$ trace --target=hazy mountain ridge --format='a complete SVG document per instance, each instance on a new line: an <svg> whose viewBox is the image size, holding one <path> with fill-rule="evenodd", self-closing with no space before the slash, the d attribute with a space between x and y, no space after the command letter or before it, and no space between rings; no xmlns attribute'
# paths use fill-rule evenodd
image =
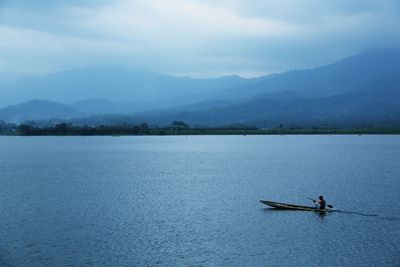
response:
<svg viewBox="0 0 400 267"><path fill-rule="evenodd" d="M70 103L88 99L105 99L115 102L146 102L154 104L158 104L159 107L164 108L177 104L175 98L184 99L189 102L195 100L200 99L206 94L234 86L248 81L237 76L229 76L212 79L194 79L186 77L176 77L165 75L143 70L132 69L127 67L115 66L99 67L87 68L64 71L46 75L38 78L28 78L24 79L12 86L0 88L2 95L0 105L14 104L36 99L41 99L63 103ZM197 98L189 97L185 97L185 95L195 95Z"/></svg>
<svg viewBox="0 0 400 267"><path fill-rule="evenodd" d="M70 107L66 105L50 101L42 100L33 100L21 104L9 106L0 110L0 119L7 122L18 123L28 120L44 120L60 118L69 119L69 118L81 116L82 114Z"/></svg>
<svg viewBox="0 0 400 267"><path fill-rule="evenodd" d="M106 99L96 98L98 99L87 99L75 102L69 105L71 107L78 111L84 115L90 115L113 114L131 114L137 112L143 111L150 110L157 108L158 106L151 103L139 102L129 102L127 103L110 101Z"/></svg>
<svg viewBox="0 0 400 267"><path fill-rule="evenodd" d="M388 49L386 50L370 50L355 56L346 58L333 64L308 70L301 70L251 79L242 79L236 76L231 76L214 79L201 79L179 78L147 72L135 71L135 76L126 68L120 68L119 82L124 79L135 80L134 84L150 88L147 92L149 98L158 91L162 92L158 99L164 98L163 103L149 102L129 102L129 96L122 103L108 99L92 98L71 103L69 112L52 112L53 105L48 105L47 112L34 112L35 116L30 115L29 105L13 106L14 113L0 108L0 120L11 121L21 121L33 118L45 120L49 119L48 114L58 115L60 120L80 116L85 122L108 123L140 122L137 119L156 124L165 124L175 120L183 120L191 124L214 125L245 123L265 127L275 127L281 123L297 125L348 124L399 124L400 90L400 49ZM69 72L55 74L52 78L59 82L58 76L71 77ZM106 68L87 71L96 73L102 77ZM170 95L166 88L172 88L178 80L177 86ZM110 94L117 95L123 91L111 90ZM72 84L63 84L66 89ZM165 87L158 87L162 82ZM107 89L107 83L102 88ZM77 76L81 75L77 69ZM46 109L42 105L41 110Z"/></svg>
<svg viewBox="0 0 400 267"><path fill-rule="evenodd" d="M216 99L240 99L267 93L274 93L282 91L292 91L306 97L327 96L351 91L357 86L364 83L368 80L391 74L400 75L400 49L373 49L355 56L348 57L329 65L306 70L297 70L250 79L244 79L237 76L229 76L211 79L196 79L185 77L175 77L147 71L118 66L108 66L77 69L50 74L40 77L26 78L13 85L0 87L1 96L0 105L16 104L34 99L42 99L67 104L88 99L105 99L112 102L133 103L147 103L152 108L158 109L186 105ZM142 110L150 110L144 105Z"/></svg>
<svg viewBox="0 0 400 267"><path fill-rule="evenodd" d="M357 55L348 57L328 65L305 70L296 70L270 76L262 77L250 81L251 88L247 85L235 87L217 94L217 98L239 98L253 96L268 93L274 93L284 91L292 91L304 97L312 97L331 96L337 94L351 92L357 88L362 89L360 86L371 80L390 75L396 75L400 76L400 49L371 49ZM389 84L383 80L382 86L386 86Z"/></svg>
<svg viewBox="0 0 400 267"><path fill-rule="evenodd" d="M348 93L329 97L315 98L298 98L283 100L277 100L261 97L241 104L237 104L224 107L218 107L202 111L191 111L155 116L150 116L148 120L155 124L164 124L174 120L182 120L192 125L213 126L219 126L228 124L239 123L261 127L279 127L281 123L285 126L318 127L324 126L329 127L350 127L354 126L361 127L395 126L400 128L400 107L399 103L400 95L400 88L395 90L393 89L385 90L384 97L380 97L382 92L373 91Z"/></svg>

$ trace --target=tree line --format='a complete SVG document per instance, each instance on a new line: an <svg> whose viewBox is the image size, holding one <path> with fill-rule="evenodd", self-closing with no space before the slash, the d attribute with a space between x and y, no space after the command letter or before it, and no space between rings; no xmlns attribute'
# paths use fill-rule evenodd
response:
<svg viewBox="0 0 400 267"><path fill-rule="evenodd" d="M265 129L239 124L220 127L206 127L196 126L192 128L186 123L182 121L175 121L171 124L163 127L154 126L150 126L146 123L142 123L135 125L123 124L125 125L109 125L87 126L78 126L68 123L58 123L52 126L39 126L27 123L18 125L7 123L0 121L0 135L42 136L51 135L65 136L69 135L74 136L100 136L139 135L248 135L256 134L271 135L325 134L400 134L400 128L350 128L346 129L342 128L328 128L314 127L310 128L294 127L290 127L286 128L279 125L275 128Z"/></svg>
<svg viewBox="0 0 400 267"><path fill-rule="evenodd" d="M184 122L180 121L174 121L172 124L164 127L159 127L157 126L151 127L146 123L141 123L137 125L120 125L114 126L110 125L90 126L75 126L71 124L61 123L48 127L41 127L25 124L18 125L16 129L16 134L24 136L56 135L136 135L184 135L207 134L223 134L242 133L246 134L248 132L255 131L259 128L243 125L239 126L213 127L198 127L192 128Z"/></svg>

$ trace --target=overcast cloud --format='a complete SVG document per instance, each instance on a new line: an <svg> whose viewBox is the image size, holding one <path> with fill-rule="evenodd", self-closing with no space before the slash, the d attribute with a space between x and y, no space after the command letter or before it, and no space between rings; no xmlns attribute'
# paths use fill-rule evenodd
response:
<svg viewBox="0 0 400 267"><path fill-rule="evenodd" d="M372 47L400 46L400 0L361 0L357 1L339 0L285 0L267 1L245 0L185 0L116 0L112 1L94 0L35 0L0 0L0 72L50 72L79 67L112 64L123 64L165 73L203 77L237 74L244 76L254 76L293 69L306 68L330 63L342 57L354 54Z"/></svg>

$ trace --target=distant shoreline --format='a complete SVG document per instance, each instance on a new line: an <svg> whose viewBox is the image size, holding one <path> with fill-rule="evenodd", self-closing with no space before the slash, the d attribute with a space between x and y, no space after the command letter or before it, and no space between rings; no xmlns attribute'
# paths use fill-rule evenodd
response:
<svg viewBox="0 0 400 267"><path fill-rule="evenodd" d="M24 132L19 131L0 134L4 136L116 136L178 136L201 135L400 135L400 128L353 129L236 129L214 128L177 129L151 128L144 130L139 130L135 132L125 128L103 127L100 129L88 127L75 127L71 129L58 130L51 128L35 128L29 129Z"/></svg>

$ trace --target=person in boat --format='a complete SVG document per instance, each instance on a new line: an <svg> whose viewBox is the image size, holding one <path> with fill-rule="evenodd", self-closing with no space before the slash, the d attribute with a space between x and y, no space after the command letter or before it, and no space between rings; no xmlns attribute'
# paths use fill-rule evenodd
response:
<svg viewBox="0 0 400 267"><path fill-rule="evenodd" d="M324 210L325 209L326 203L323 197L324 196L319 196L319 200L315 201L315 203L320 210Z"/></svg>

